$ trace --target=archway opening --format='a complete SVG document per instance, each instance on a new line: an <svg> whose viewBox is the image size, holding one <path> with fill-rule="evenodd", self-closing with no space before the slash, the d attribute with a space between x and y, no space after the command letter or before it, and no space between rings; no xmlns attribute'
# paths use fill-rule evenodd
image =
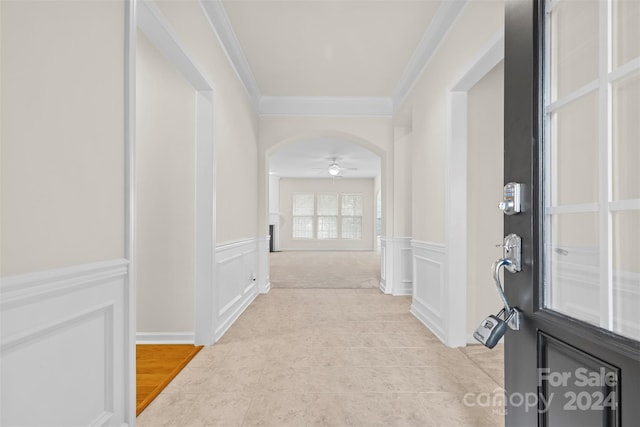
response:
<svg viewBox="0 0 640 427"><path fill-rule="evenodd" d="M267 156L269 178L268 201L270 234L272 238L270 264L271 287L305 288L378 288L380 281L380 259L377 251L379 230L378 196L382 189L382 168L380 156L362 145L341 137L309 137L281 145Z"/></svg>

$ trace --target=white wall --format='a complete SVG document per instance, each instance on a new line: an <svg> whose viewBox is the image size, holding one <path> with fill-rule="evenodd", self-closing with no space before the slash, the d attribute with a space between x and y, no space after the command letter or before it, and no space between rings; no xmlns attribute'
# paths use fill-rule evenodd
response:
<svg viewBox="0 0 640 427"><path fill-rule="evenodd" d="M441 45L431 59L427 67L400 108L402 110L409 106L413 106L413 115L411 140L412 172L412 234L414 238L423 241L439 243L445 243L445 193L446 183L447 99L448 93L454 83L459 80L465 69L479 53L503 27L504 17L504 4L499 1L470 1Z"/></svg>
<svg viewBox="0 0 640 427"><path fill-rule="evenodd" d="M64 2L2 2L2 149L1 216L2 238L0 258L2 275L6 276L123 257L124 253L124 176L123 149L124 121L124 5L118 2L98 1L90 3Z"/></svg>
<svg viewBox="0 0 640 427"><path fill-rule="evenodd" d="M269 291L268 243L265 239L267 229L258 233L258 200L256 163L257 159L257 115L253 106L199 2L160 1L158 6L180 43L204 78L213 86L213 117L215 156L215 238L216 242L213 271L214 281L211 289L213 332L206 342L218 340L259 293ZM206 321L200 314L203 310L198 305L197 318ZM197 332L201 324L196 325Z"/></svg>
<svg viewBox="0 0 640 427"><path fill-rule="evenodd" d="M125 1L61 2L4 1L0 2L2 38L0 52L2 65L1 88L1 226L2 230L0 300L0 390L0 425L88 425L123 426L135 421L135 397L129 387L136 375L131 366L131 339L125 319L130 295L125 245L124 121L125 113Z"/></svg>
<svg viewBox="0 0 640 427"><path fill-rule="evenodd" d="M504 30L504 4L499 1L486 2L472 0L467 3L404 101L393 120L400 125L409 124L410 133L401 132L398 139L407 138L407 150L411 160L411 227L413 258L413 300L411 312L449 346L462 346L467 340L466 302L467 294L466 273L461 275L456 263L460 256L460 247L466 246L466 208L448 212L448 204L462 196L466 206L466 193L458 194L453 189L460 189L460 174L466 171L466 150L460 148L460 140L467 140L466 117L458 116L467 114L465 92L469 89L462 79L476 78L478 66L491 61L499 52L499 37ZM460 168L460 173L455 172L456 163ZM461 236L452 236L457 231Z"/></svg>
<svg viewBox="0 0 640 427"><path fill-rule="evenodd" d="M145 333L154 332L194 332L195 216L195 169L196 147L195 139L196 115L195 90L178 71L149 41L142 33L138 32L137 45L136 84L136 196L137 200L136 239L137 331Z"/></svg>
<svg viewBox="0 0 640 427"><path fill-rule="evenodd" d="M281 250L374 250L375 238L374 240L373 226L375 215L374 179L342 179L333 181L332 179L301 179L281 178L280 183L280 230ZM298 192L319 193L363 193L363 217L362 221L363 233L361 240L345 240L341 239L321 240L314 239L310 240L294 240L292 236L292 206L293 194Z"/></svg>
<svg viewBox="0 0 640 427"><path fill-rule="evenodd" d="M393 130L392 119L388 117L346 117L262 116L259 120L259 149L258 168L259 190L259 230L267 230L269 216L268 209L268 183L267 176L269 156L279 148L289 143L320 136L333 137L346 140L363 146L381 157L381 167L383 202L383 235L390 235L393 231L393 176L394 172L393 157Z"/></svg>
<svg viewBox="0 0 640 427"><path fill-rule="evenodd" d="M495 314L502 307L502 303L495 289L495 285L491 277L490 267L493 262L502 257L502 247L494 247L501 242L503 237L503 213L496 207L502 197L503 172L503 101L504 67L502 61L469 91L467 100L468 114L467 227L468 234L467 247L467 335L470 336L483 319L490 314Z"/></svg>
<svg viewBox="0 0 640 427"><path fill-rule="evenodd" d="M159 1L158 5L184 46L189 52L203 74L214 86L214 122L216 161L216 236L218 242L230 242L267 235L268 229L257 231L257 173L255 165L257 161L257 116L247 95L198 2L193 1Z"/></svg>
<svg viewBox="0 0 640 427"><path fill-rule="evenodd" d="M394 235L401 237L408 237L412 235L412 225L411 220L412 206L412 188L413 184L411 178L412 170L411 147L410 148L411 140L410 135L405 133L396 134L396 138L394 144L394 169L395 173L394 180Z"/></svg>

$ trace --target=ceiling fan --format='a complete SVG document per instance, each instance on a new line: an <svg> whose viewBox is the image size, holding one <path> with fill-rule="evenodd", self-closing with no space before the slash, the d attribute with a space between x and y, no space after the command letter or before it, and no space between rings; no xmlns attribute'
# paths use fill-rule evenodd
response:
<svg viewBox="0 0 640 427"><path fill-rule="evenodd" d="M351 170L355 171L359 169L357 168L349 168L341 167L337 162L337 158L332 158L328 168L314 168L312 169L327 170L329 174L329 175L335 179L336 178L342 178L344 177L339 174L343 171L347 170Z"/></svg>

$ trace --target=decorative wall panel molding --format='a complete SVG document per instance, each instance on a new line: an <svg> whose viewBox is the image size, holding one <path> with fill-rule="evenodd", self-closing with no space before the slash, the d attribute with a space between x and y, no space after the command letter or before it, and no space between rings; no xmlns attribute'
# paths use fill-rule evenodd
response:
<svg viewBox="0 0 640 427"><path fill-rule="evenodd" d="M439 338L443 343L447 342L446 318L443 314L447 311L445 295L446 277L446 251L444 245L411 240L413 277L413 297L410 312Z"/></svg>
<svg viewBox="0 0 640 427"><path fill-rule="evenodd" d="M2 310L2 328L0 334L1 388L12 392L1 393L1 425L82 425L123 426L128 418L125 389L128 382L128 337L125 322L125 297L128 293L127 283L128 263L124 258L4 278L0 286L0 306Z"/></svg>
<svg viewBox="0 0 640 427"><path fill-rule="evenodd" d="M381 279L380 288L385 294L400 295L412 295L413 289L413 277L412 258L411 237L381 237Z"/></svg>
<svg viewBox="0 0 640 427"><path fill-rule="evenodd" d="M214 285L214 340L218 341L257 296L259 292L267 292L270 286L268 279L268 243L265 238L256 238L223 243L216 246L216 279Z"/></svg>

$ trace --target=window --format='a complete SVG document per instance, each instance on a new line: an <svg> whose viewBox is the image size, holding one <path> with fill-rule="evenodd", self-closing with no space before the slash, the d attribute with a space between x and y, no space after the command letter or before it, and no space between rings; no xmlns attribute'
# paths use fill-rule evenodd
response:
<svg viewBox="0 0 640 427"><path fill-rule="evenodd" d="M317 239L338 239L338 197L337 193L319 193L317 203Z"/></svg>
<svg viewBox="0 0 640 427"><path fill-rule="evenodd" d="M548 267L545 272L545 307L634 339L640 339L640 295L636 290L640 289L640 171L638 164L640 153L638 118L640 114L640 44L637 34L637 23L640 16L640 2L554 1L547 4L546 25L545 118L545 262Z"/></svg>
<svg viewBox="0 0 640 427"><path fill-rule="evenodd" d="M293 195L293 217L292 226L294 239L314 239L314 222L315 206L314 193L297 193Z"/></svg>
<svg viewBox="0 0 640 427"><path fill-rule="evenodd" d="M343 193L341 196L341 213L342 217L341 234L342 239L357 240L362 239L362 222L363 208L362 210L363 201L362 194L358 193Z"/></svg>

